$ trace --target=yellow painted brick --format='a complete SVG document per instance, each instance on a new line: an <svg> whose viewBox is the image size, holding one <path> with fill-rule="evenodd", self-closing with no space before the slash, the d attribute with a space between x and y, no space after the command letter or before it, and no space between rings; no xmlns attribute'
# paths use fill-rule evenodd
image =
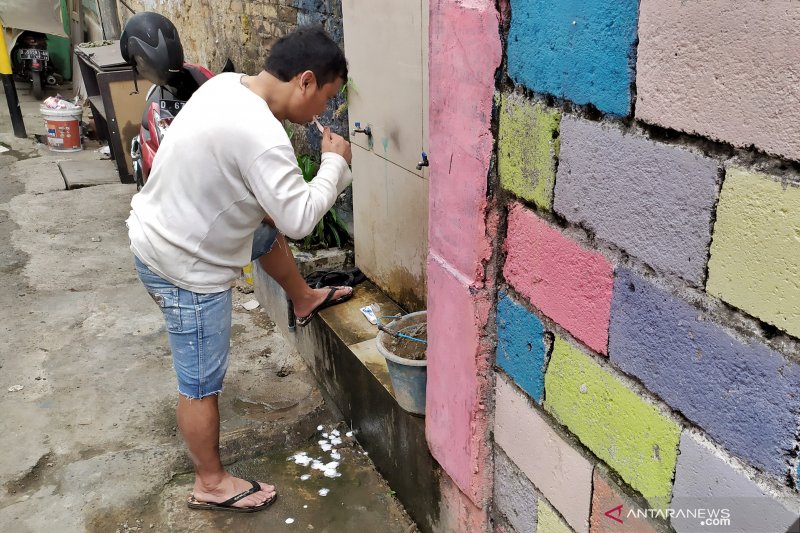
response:
<svg viewBox="0 0 800 533"><path fill-rule="evenodd" d="M498 166L501 185L521 198L534 202L539 208L550 210L552 206L553 192L555 180L555 165L560 149L560 140L557 135L561 117L560 112L537 103L530 102L516 94L504 94L501 99L501 107L498 138Z"/></svg>
<svg viewBox="0 0 800 533"><path fill-rule="evenodd" d="M573 531L556 512L552 506L547 501L542 498L538 498L537 503L537 533L573 533Z"/></svg>
<svg viewBox="0 0 800 533"><path fill-rule="evenodd" d="M786 185L767 175L731 167L727 170L718 207L712 242L707 291L736 307L795 336L800 338L800 186Z"/></svg>

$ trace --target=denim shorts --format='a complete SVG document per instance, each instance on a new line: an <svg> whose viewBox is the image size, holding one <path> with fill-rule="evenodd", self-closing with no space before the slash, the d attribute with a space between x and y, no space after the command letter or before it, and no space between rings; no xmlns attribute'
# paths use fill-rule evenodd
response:
<svg viewBox="0 0 800 533"><path fill-rule="evenodd" d="M222 392L224 378L227 370L230 345L232 310L232 293L230 289L222 292L206 294L189 291L178 287L154 273L147 265L134 255L135 266L139 277L149 294L160 308L164 317L173 359L173 364L177 377L179 393L188 398L199 399ZM263 223L255 233L252 254L254 260L270 250L277 236L277 230Z"/></svg>

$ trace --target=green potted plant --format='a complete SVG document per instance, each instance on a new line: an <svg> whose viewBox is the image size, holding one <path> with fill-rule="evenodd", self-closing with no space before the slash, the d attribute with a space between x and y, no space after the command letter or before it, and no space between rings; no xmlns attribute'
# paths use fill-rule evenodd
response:
<svg viewBox="0 0 800 533"><path fill-rule="evenodd" d="M300 241L298 241L298 246L305 250L312 250L322 248L341 247L350 243L350 237L344 224L335 206L328 211L318 223L312 233ZM297 158L302 175L306 182L310 182L314 177L319 167L319 163L311 155L305 154L301 154Z"/></svg>

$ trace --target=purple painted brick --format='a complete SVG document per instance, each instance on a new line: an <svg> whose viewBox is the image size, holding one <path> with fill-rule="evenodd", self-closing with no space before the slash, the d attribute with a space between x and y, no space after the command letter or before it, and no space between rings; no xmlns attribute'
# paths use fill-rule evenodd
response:
<svg viewBox="0 0 800 533"><path fill-rule="evenodd" d="M656 143L640 136L622 134L621 130L564 115L561 125L561 153L555 188L554 210L572 222L582 224L602 239L611 242L657 269L673 273L697 285L702 285L710 238L710 222L717 192L717 165L715 161L680 148Z"/></svg>
<svg viewBox="0 0 800 533"><path fill-rule="evenodd" d="M496 508L506 519L516 532L534 531L536 527L537 496L533 484L500 447L496 446L494 459L494 503Z"/></svg>
<svg viewBox="0 0 800 533"><path fill-rule="evenodd" d="M724 528L725 533L786 532L797 518L800 504L796 499L787 506L777 498L768 493L691 434L685 432L681 438L680 452L670 507L677 512L670 522L677 532L708 533L722 530L719 526L709 524L705 527L699 526L697 517L682 515L679 510L703 508L710 509L728 509L730 514L730 525Z"/></svg>
<svg viewBox="0 0 800 533"><path fill-rule="evenodd" d="M689 304L654 286L627 269L621 267L617 272L612 303L609 351L610 359L626 372L640 378L645 386L707 431L709 435L731 451L781 479L788 473L790 454L795 442L796 418L800 411L800 366L762 344L744 342L732 336Z"/></svg>

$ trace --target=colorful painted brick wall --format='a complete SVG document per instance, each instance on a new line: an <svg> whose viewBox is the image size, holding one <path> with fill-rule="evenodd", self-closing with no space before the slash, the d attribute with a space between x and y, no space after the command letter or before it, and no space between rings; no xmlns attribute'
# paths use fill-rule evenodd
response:
<svg viewBox="0 0 800 533"><path fill-rule="evenodd" d="M509 68L498 89L498 207L505 233L499 237L495 422L495 482L493 519L506 530L527 531L567 526L575 531L714 530L680 512L701 504L730 511L730 525L735 531L786 530L797 517L798 422L800 414L800 196L797 110L779 111L782 99L800 97L788 43L800 44L800 26L775 3L767 9L712 9L710 5L675 1L543 3L511 0L505 39ZM514 479L516 491L530 482L538 512L522 513L507 478ZM766 24L775 46L762 51Z"/></svg>
<svg viewBox="0 0 800 533"><path fill-rule="evenodd" d="M441 153L430 179L440 189L431 198L431 270L452 295L431 291L432 335L441 334L430 363L450 373L445 380L465 386L449 401L429 382L428 432L434 455L482 517L484 531L559 531L800 531L800 382L800 94L795 54L800 47L800 12L790 0L734 4L667 0L583 0L555 3L536 0L506 0L497 4L475 0L438 0L430 10L450 26L431 25L431 75L454 80L439 103L431 99L431 135ZM476 33L499 37L506 61L473 52ZM491 454L478 453L485 420L490 423ZM481 500L474 483L491 484L489 500ZM488 132L495 144L491 162L484 158ZM488 372L483 358L488 341L495 343ZM479 418L465 413L486 399ZM450 408L461 418L441 419ZM488 109L487 89L493 90L492 109Z"/></svg>

